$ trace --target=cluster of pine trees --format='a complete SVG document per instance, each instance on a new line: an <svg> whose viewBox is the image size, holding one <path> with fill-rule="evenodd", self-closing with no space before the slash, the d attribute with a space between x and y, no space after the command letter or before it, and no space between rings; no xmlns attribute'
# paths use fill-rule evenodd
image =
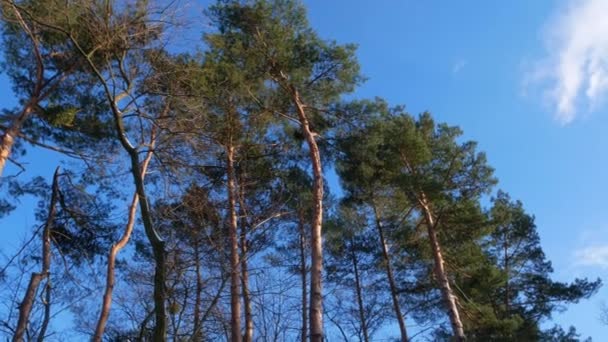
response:
<svg viewBox="0 0 608 342"><path fill-rule="evenodd" d="M381 99L345 100L363 80L353 47L320 38L308 24L304 6L296 0L219 0L200 17L201 44L187 53L175 53L173 47L181 38L174 4L152 4L144 0L1 0L3 71L10 81L18 105L4 108L0 123L1 214L8 215L17 206L19 196L38 196L37 223L22 246L0 266L0 334L16 341L32 340L157 341L318 341L331 340L578 341L576 330L550 325L550 317L565 305L593 295L601 285L599 280L576 279L568 284L551 280L552 266L543 253L532 215L506 193L497 190L493 170L474 142L464 140L459 127L436 123L428 112L416 116ZM27 170L23 155L32 149L48 151L49 170ZM49 173L55 170L52 180L29 176L32 172ZM341 186L327 183L326 175L336 175Z"/></svg>

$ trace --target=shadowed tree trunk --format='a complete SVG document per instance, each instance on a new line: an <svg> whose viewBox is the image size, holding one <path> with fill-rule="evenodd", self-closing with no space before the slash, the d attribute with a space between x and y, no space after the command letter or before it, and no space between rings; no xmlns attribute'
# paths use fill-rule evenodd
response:
<svg viewBox="0 0 608 342"><path fill-rule="evenodd" d="M351 260L353 264L353 271L355 279L355 287L357 299L358 308L359 316L363 338L364 342L369 342L369 338L366 318L365 317L365 310L364 306L363 301L362 291L360 278L358 261L354 247L354 237L351 240Z"/></svg>
<svg viewBox="0 0 608 342"><path fill-rule="evenodd" d="M42 281L50 276L51 252L51 241L50 232L54 224L56 212L56 208L59 192L59 186L58 182L60 169L58 166L54 174L52 186L52 190L48 215L44 227L42 235L42 263L41 272L36 272L32 273L27 289L22 302L19 307L19 317L13 338L13 342L19 342L24 341L24 336L26 332L30 314L32 309L39 286ZM50 299L50 294L46 296Z"/></svg>
<svg viewBox="0 0 608 342"><path fill-rule="evenodd" d="M392 268L387 242L385 237L381 219L377 206L372 199L372 205L377 229L380 240L380 243L382 250L383 261L388 280L393 307L399 326L402 342L408 342L408 337L405 322L401 310L398 298L398 292Z"/></svg>
<svg viewBox="0 0 608 342"><path fill-rule="evenodd" d="M200 254L200 242L197 236L194 242L194 250L196 281L196 289L194 309L193 318L193 333L191 339L193 341L198 342L202 341L201 316L202 295L203 287L203 282L201 269Z"/></svg>
<svg viewBox="0 0 608 342"><path fill-rule="evenodd" d="M50 322L51 314L51 298L52 286L51 279L49 274L47 278L47 282L45 287L44 310L43 321L38 335L37 342L43 342L45 338L47 329Z"/></svg>
<svg viewBox="0 0 608 342"><path fill-rule="evenodd" d="M245 192L243 182L243 177L241 177L241 181L239 185L239 202L241 222L240 246L241 250L241 275L245 325L245 332L243 338L243 342L253 342L253 319L251 299L251 292L249 288L248 250L247 223L247 213L245 205Z"/></svg>

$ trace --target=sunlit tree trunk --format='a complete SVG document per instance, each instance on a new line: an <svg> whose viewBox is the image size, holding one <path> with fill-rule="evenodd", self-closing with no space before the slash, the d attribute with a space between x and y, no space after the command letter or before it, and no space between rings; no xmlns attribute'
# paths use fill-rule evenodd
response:
<svg viewBox="0 0 608 342"><path fill-rule="evenodd" d="M301 305L302 309L301 314L302 318L301 335L301 341L306 342L308 333L307 323L308 319L308 311L307 304L308 300L307 289L307 276L306 253L306 235L304 223L304 216L302 210L298 210L298 218L299 238L300 260L301 292L302 290L301 301L302 301Z"/></svg>
<svg viewBox="0 0 608 342"><path fill-rule="evenodd" d="M98 342L102 341L103 336L110 312L112 301L113 291L115 284L115 266L117 254L124 248L129 241L132 233L135 222L137 209L139 202L139 197L137 193L135 193L131 202L126 227L120 240L111 247L109 252L107 266L106 285L104 295L102 301L102 306L100 314L93 337L94 342ZM153 155L151 148L147 153L140 170L143 179L147 171L148 166Z"/></svg>
<svg viewBox="0 0 608 342"><path fill-rule="evenodd" d="M234 167L235 148L230 144L226 147L227 169L227 186L229 210L228 211L228 216L230 252L230 263L231 281L230 285L231 301L231 342L239 342L242 340L241 331L241 314L240 291L240 267L238 239L237 214L236 209L236 177Z"/></svg>
<svg viewBox="0 0 608 342"><path fill-rule="evenodd" d="M23 125L32 113L34 108L40 100L43 87L44 87L44 66L41 54L39 48L39 44L38 39L30 27L23 18L20 11L11 0L10 5L12 13L20 26L28 36L32 43L34 56L36 60L36 83L28 101L24 106L20 114L13 120L0 137L0 176L2 176L4 169L12 151L15 140L20 133Z"/></svg>
<svg viewBox="0 0 608 342"><path fill-rule="evenodd" d="M309 151L313 174L313 216L311 224L311 274L310 297L310 338L312 342L322 342L324 338L323 325L323 299L322 284L323 262L322 229L323 203L323 182L322 165L320 153L316 139L316 134L311 129L305 110L305 106L302 102L298 90L290 86L292 100L295 104L301 129L307 143Z"/></svg>
<svg viewBox="0 0 608 342"><path fill-rule="evenodd" d="M435 264L435 275L439 284L440 290L446 306L447 306L448 313L454 336L459 341L464 341L465 337L464 330L457 305L456 298L451 287L444 264L444 260L441 249L436 230L436 222L425 194L421 192L419 201L422 208L427 227L430 242Z"/></svg>

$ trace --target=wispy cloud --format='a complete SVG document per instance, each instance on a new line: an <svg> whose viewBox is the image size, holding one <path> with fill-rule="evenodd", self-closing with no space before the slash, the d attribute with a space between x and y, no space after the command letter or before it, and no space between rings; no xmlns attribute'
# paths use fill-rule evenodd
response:
<svg viewBox="0 0 608 342"><path fill-rule="evenodd" d="M574 253L575 259L575 265L582 266L595 266L603 268L608 268L608 244L604 245L589 246L578 250Z"/></svg>
<svg viewBox="0 0 608 342"><path fill-rule="evenodd" d="M466 66L467 62L466 60L462 60L462 59L455 62L452 67L452 73L455 74L459 72Z"/></svg>
<svg viewBox="0 0 608 342"><path fill-rule="evenodd" d="M608 95L608 19L608 0L570 0L556 15L548 24L543 35L546 48L546 56L537 63L533 71L529 73L527 83L531 80L536 81L542 81L545 94L556 114L556 119L564 124L570 123L583 111L595 110L601 103L600 99Z"/></svg>

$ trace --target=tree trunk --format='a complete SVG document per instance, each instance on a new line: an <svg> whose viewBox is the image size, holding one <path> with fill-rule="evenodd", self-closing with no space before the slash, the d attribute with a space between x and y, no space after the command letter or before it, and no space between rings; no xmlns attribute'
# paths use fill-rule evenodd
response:
<svg viewBox="0 0 608 342"><path fill-rule="evenodd" d="M301 314L302 318L301 337L301 342L306 342L307 340L308 329L307 328L307 320L308 312L307 303L308 299L307 292L307 278L306 255L305 246L306 248L306 236L304 224L304 216L301 210L298 210L298 217L299 237L300 243L299 242L300 253L300 273L301 277L302 303L302 310Z"/></svg>
<svg viewBox="0 0 608 342"><path fill-rule="evenodd" d="M201 272L200 261L199 241L198 237L194 237L194 250L196 281L196 289L194 309L193 318L194 323L193 328L193 332L191 340L197 342L202 342L201 317L202 294L203 288L203 284Z"/></svg>
<svg viewBox="0 0 608 342"><path fill-rule="evenodd" d="M240 267L237 225L236 200L236 179L234 167L234 156L235 148L231 145L226 148L227 156L227 179L229 210L228 214L229 228L230 253L231 281L230 291L231 295L231 342L239 342L242 340L241 331L241 317L240 294L240 287L239 289L240 278L239 265Z"/></svg>
<svg viewBox="0 0 608 342"><path fill-rule="evenodd" d="M504 300L505 310L507 317L510 317L510 269L508 249L509 249L509 240L508 235L505 230L503 250L504 250L504 270L507 278L505 282L505 296Z"/></svg>
<svg viewBox="0 0 608 342"><path fill-rule="evenodd" d="M301 128L308 145L313 174L313 202L314 208L311 226L311 269L310 302L310 338L312 342L322 342L324 338L323 325L323 299L322 284L323 262L322 231L323 205L323 182L322 165L320 153L315 137L317 134L311 131L304 104L302 102L298 91L292 85L291 90L292 99L296 107Z"/></svg>
<svg viewBox="0 0 608 342"><path fill-rule="evenodd" d="M165 304L166 300L166 290L165 286L166 272L166 266L165 243L158 234L154 227L150 210L149 203L146 196L144 185L143 178L139 170L138 154L136 150L131 153L132 171L140 203L141 216L144 226L146 235L152 247L155 264L154 285L153 293L155 313L155 324L153 334L153 342L165 342L167 333L167 321Z"/></svg>
<svg viewBox="0 0 608 342"><path fill-rule="evenodd" d="M241 277L243 298L245 325L245 332L243 338L243 342L253 342L253 319L251 299L251 293L249 287L248 253L247 220L247 213L245 205L245 198L244 181L241 176L239 187L239 203L241 222L240 244L241 252Z"/></svg>
<svg viewBox="0 0 608 342"><path fill-rule="evenodd" d="M384 229L382 225L381 218L376 205L372 199L372 205L377 229L380 239L380 243L382 250L383 259L388 280L393 306L398 323L402 342L408 342L408 337L405 322L401 310L398 298L397 288L392 268L388 247L384 233Z"/></svg>
<svg viewBox="0 0 608 342"><path fill-rule="evenodd" d="M113 244L109 251L107 269L106 286L102 302L102 307L93 337L93 341L98 342L102 341L103 336L111 308L113 291L115 283L115 263L117 254L127 243L130 237L135 221L137 206L139 202L139 198L136 193L133 197L130 207L127 224L122 237L116 244Z"/></svg>
<svg viewBox="0 0 608 342"><path fill-rule="evenodd" d="M369 342L369 338L366 318L365 317L365 306L364 308L362 293L360 277L358 267L358 261L354 247L354 239L351 239L351 260L353 264L353 270L355 278L355 287L359 312L359 316L364 342Z"/></svg>
<svg viewBox="0 0 608 342"><path fill-rule="evenodd" d="M24 106L20 114L12 121L10 125L5 131L0 138L0 176L2 176L6 163L10 156L15 139L19 134L24 123L30 116L34 108L42 98L49 94L41 96L45 81L44 74L44 66L41 53L40 52L38 39L32 30L23 18L20 11L12 1L10 5L19 24L28 36L32 43L34 56L36 61L36 82L29 100Z"/></svg>
<svg viewBox="0 0 608 342"><path fill-rule="evenodd" d="M422 208L426 223L432 251L435 263L435 274L444 300L448 310L448 313L454 336L457 341L463 341L466 339L462 322L460 318L459 312L456 301L456 297L453 292L444 265L444 260L442 254L435 227L436 223L429 205L425 194L421 193L419 202Z"/></svg>
<svg viewBox="0 0 608 342"><path fill-rule="evenodd" d="M241 234L241 247L242 255L241 264L242 280L243 300L244 308L245 328L245 332L243 340L245 342L253 342L253 319L252 315L251 294L249 288L249 274L247 260L247 253L246 238L244 234ZM245 227L241 227L242 231Z"/></svg>
<svg viewBox="0 0 608 342"><path fill-rule="evenodd" d="M128 242L132 233L135 222L137 208L139 201L139 197L136 192L133 196L129 211L127 223L122 237L117 243L113 244L109 251L108 260L105 292L102 301L102 308L100 313L100 317L97 323L93 338L94 342L101 342L110 313L113 291L115 283L115 263L118 252L124 248ZM142 164L140 172L142 176L142 179L144 179L150 161L153 155L151 149L147 154Z"/></svg>
<svg viewBox="0 0 608 342"><path fill-rule="evenodd" d="M51 316L51 296L52 288L50 274L47 277L47 282L45 288L44 310L43 321L38 335L37 342L43 342L45 339L47 329L50 322Z"/></svg>
<svg viewBox="0 0 608 342"><path fill-rule="evenodd" d="M51 230L54 223L56 212L56 206L59 194L59 186L58 181L60 168L57 167L54 174L52 186L52 190L48 215L44 227L42 235L42 265L40 273L33 272L22 302L19 308L19 317L17 326L13 338L13 342L20 342L24 340L24 336L26 332L30 314L32 309L38 288L42 280L49 277L50 273L51 255Z"/></svg>

